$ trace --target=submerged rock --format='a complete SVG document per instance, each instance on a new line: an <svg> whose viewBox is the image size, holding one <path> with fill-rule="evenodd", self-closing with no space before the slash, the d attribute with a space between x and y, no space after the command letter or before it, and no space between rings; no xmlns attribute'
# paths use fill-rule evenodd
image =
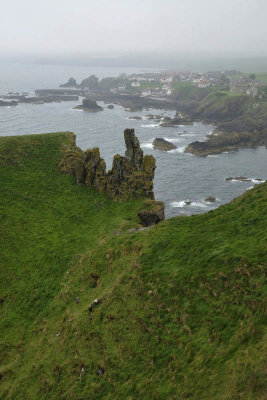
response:
<svg viewBox="0 0 267 400"><path fill-rule="evenodd" d="M130 116L129 119L136 120L142 120L142 117L138 116Z"/></svg>
<svg viewBox="0 0 267 400"><path fill-rule="evenodd" d="M251 179L247 178L243 176L240 176L236 177L229 177L224 180L229 181L236 181L247 182L251 182Z"/></svg>
<svg viewBox="0 0 267 400"><path fill-rule="evenodd" d="M180 125L192 125L193 123L189 116L187 115L176 112L175 118L165 117L160 125L160 126L165 127L170 127Z"/></svg>
<svg viewBox="0 0 267 400"><path fill-rule="evenodd" d="M214 203L216 200L216 198L212 196L210 196L206 198L205 201L210 203Z"/></svg>
<svg viewBox="0 0 267 400"><path fill-rule="evenodd" d="M154 138L152 145L153 143L153 148L158 150L165 151L169 151L177 148L174 144L162 138L156 138L155 140Z"/></svg>
<svg viewBox="0 0 267 400"><path fill-rule="evenodd" d="M153 120L161 120L162 118L162 116L161 115L147 114L146 117L147 119L151 120L155 119Z"/></svg>
<svg viewBox="0 0 267 400"><path fill-rule="evenodd" d="M106 107L109 109L114 109L114 105L110 104Z"/></svg>

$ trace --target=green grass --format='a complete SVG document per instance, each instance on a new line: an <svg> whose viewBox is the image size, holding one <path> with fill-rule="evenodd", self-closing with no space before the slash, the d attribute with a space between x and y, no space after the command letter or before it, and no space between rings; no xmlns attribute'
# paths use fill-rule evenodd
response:
<svg viewBox="0 0 267 400"><path fill-rule="evenodd" d="M57 167L63 147L71 142L73 136L69 133L0 138L1 220L0 225L1 233L0 374L0 399L113 399L131 400L141 399L252 400L265 399L264 362L266 358L264 336L264 269L266 265L266 201L267 185L263 184L215 211L190 217L176 217L143 231L128 231L138 225L137 211L144 205L142 201L117 203L89 188L77 185L72 177L62 175ZM101 303L89 312L88 307L96 297ZM105 368L104 374L97 375L98 366Z"/></svg>

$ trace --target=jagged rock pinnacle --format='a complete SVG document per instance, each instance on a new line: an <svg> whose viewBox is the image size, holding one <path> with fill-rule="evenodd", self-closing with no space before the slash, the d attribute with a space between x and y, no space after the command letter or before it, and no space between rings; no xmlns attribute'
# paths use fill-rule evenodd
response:
<svg viewBox="0 0 267 400"><path fill-rule="evenodd" d="M126 145L125 158L129 161L139 170L141 166L143 159L143 151L140 146L140 143L138 139L135 135L134 133L134 129L125 129L124 133L125 145Z"/></svg>

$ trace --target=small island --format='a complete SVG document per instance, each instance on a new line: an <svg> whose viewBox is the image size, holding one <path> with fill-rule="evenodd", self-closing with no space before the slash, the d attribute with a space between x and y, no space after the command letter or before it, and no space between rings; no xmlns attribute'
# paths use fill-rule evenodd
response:
<svg viewBox="0 0 267 400"><path fill-rule="evenodd" d="M88 99L84 99L82 102L82 104L75 107L73 108L76 109L81 110L89 112L92 112L103 111L103 107L99 106L95 101Z"/></svg>
<svg viewBox="0 0 267 400"><path fill-rule="evenodd" d="M155 138L153 141L153 149L155 149L163 151L168 151L173 150L177 148L174 144L162 138Z"/></svg>

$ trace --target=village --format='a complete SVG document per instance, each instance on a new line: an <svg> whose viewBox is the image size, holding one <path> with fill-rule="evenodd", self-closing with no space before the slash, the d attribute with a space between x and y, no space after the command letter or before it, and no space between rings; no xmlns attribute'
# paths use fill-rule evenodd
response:
<svg viewBox="0 0 267 400"><path fill-rule="evenodd" d="M126 93L131 94L135 91L136 95L149 96L160 98L165 98L171 96L174 90L181 85L195 86L200 89L204 89L213 86L221 86L223 90L228 90L232 93L247 95L255 97L259 94L259 89L265 85L260 83L255 80L256 76L252 74L248 76L241 72L233 70L234 71L212 71L205 73L184 71L180 72L173 71L159 72L153 72L127 75L125 74L120 75L120 78L125 81L126 84L110 88L110 91L114 93Z"/></svg>
<svg viewBox="0 0 267 400"><path fill-rule="evenodd" d="M181 71L172 71L146 72L131 74L122 74L117 77L102 78L100 81L96 76L92 75L84 79L79 85L74 78L70 78L69 81L61 86L63 88L74 88L82 90L88 95L96 94L103 92L112 94L133 95L144 97L149 97L155 99L166 99L171 98L175 95L175 91L180 88L191 88L204 89L207 91L219 90L228 92L233 94L246 95L259 98L260 99L266 95L266 83L258 82L255 74L246 74L242 72L233 70L227 71L211 71L203 73L199 72Z"/></svg>

